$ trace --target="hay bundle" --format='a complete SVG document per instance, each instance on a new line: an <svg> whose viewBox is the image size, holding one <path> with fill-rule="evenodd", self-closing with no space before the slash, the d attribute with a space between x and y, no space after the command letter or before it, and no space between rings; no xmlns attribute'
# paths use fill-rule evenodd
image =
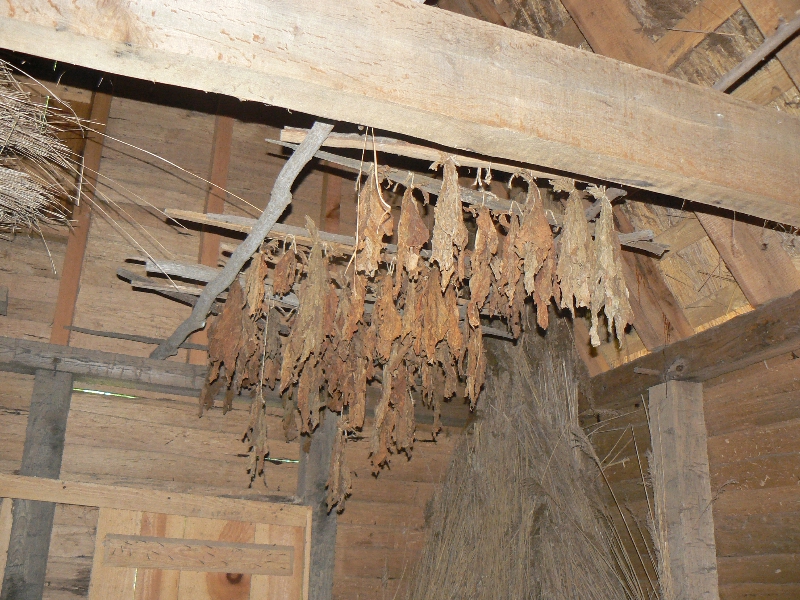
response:
<svg viewBox="0 0 800 600"><path fill-rule="evenodd" d="M497 342L489 350L489 360L493 365L482 402L486 414L456 451L443 487L434 499L426 544L408 590L409 600L472 599L599 599L643 597L600 500L598 471L591 447L577 424L578 367L569 333L561 322L550 328L545 339L536 332L525 333L515 348Z"/></svg>
<svg viewBox="0 0 800 600"><path fill-rule="evenodd" d="M63 223L67 220L63 202L69 198L64 174L73 170L71 151L60 141L57 135L65 118L47 102L43 104L34 100L32 94L26 92L13 76L7 63L0 61L0 229L12 232L22 229L37 230L40 223Z"/></svg>

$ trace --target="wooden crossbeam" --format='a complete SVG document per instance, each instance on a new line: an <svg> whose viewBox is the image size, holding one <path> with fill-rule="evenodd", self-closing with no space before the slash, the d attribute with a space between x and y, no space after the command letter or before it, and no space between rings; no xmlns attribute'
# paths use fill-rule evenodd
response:
<svg viewBox="0 0 800 600"><path fill-rule="evenodd" d="M113 567L172 570L203 572L214 572L289 576L293 574L294 548L290 546L187 539L117 534L107 534L103 540L103 564Z"/></svg>
<svg viewBox="0 0 800 600"><path fill-rule="evenodd" d="M692 336L659 349L649 354L592 378L591 382L596 408L624 409L640 402L650 387L671 379L701 382L795 350L800 348L800 291L790 296L774 300L756 309Z"/></svg>
<svg viewBox="0 0 800 600"><path fill-rule="evenodd" d="M377 9L373 0L264 0L256 4L248 0L211 0L98 4L90 0L11 0L0 7L0 43L5 48L123 75L221 93L298 110L326 118L366 124L455 148L468 149L488 156L536 164L719 206L784 223L800 225L800 119L775 111L755 109L715 92L552 42L407 0L382 1Z"/></svg>

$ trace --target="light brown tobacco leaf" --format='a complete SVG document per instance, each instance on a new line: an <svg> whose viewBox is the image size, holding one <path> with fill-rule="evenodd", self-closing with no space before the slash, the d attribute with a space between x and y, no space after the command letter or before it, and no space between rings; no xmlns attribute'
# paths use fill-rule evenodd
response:
<svg viewBox="0 0 800 600"><path fill-rule="evenodd" d="M340 305L342 309L341 316L340 334L341 340L350 341L358 329L358 324L362 321L364 313L364 304L366 296L366 282L364 277L354 274L350 288L346 289L343 294L343 299Z"/></svg>
<svg viewBox="0 0 800 600"><path fill-rule="evenodd" d="M457 164L452 156L444 160L444 168L442 189L435 207L434 214L435 220L432 243L432 260L438 263L441 274L441 290L444 291L456 269L460 254L464 251L468 242L468 231L463 221L463 212L458 182ZM461 283L456 281L457 287Z"/></svg>
<svg viewBox="0 0 800 600"><path fill-rule="evenodd" d="M275 267L275 271L273 281L273 290L276 295L283 296L291 292L295 281L297 269L297 258L293 249L289 247L278 261Z"/></svg>
<svg viewBox="0 0 800 600"><path fill-rule="evenodd" d="M516 251L517 239L520 227L519 219L517 215L509 215L509 228L503 240L502 251L502 266L498 284L507 298L508 306L510 308L514 305L517 288L517 283L520 279L522 274L522 262Z"/></svg>
<svg viewBox="0 0 800 600"><path fill-rule="evenodd" d="M467 314L470 325L474 328L480 326L480 312L484 305L491 289L492 275L490 264L499 247L499 237L488 209L481 207L478 211L477 224L477 231L475 239L475 248L471 256L471 266L472 272L469 280L470 298L467 310Z"/></svg>
<svg viewBox="0 0 800 600"><path fill-rule="evenodd" d="M554 293L554 289L556 274L556 253L555 246L551 246L550 250L542 266L539 270L535 277L535 281L534 300L536 308L537 322L538 326L546 330L549 325L549 312L548 308Z"/></svg>
<svg viewBox="0 0 800 600"><path fill-rule="evenodd" d="M393 425L391 402L393 379L393 375L388 366L384 365L382 377L382 392L381 397L375 409L374 426L370 442L370 454L373 472L377 472L388 459L390 452L390 440L391 430L389 426Z"/></svg>
<svg viewBox="0 0 800 600"><path fill-rule="evenodd" d="M245 299L243 291L237 278L230 287L228 295L221 314L211 322L208 333L209 339L208 345L209 361L214 378L208 380L213 382L220 370L224 365L227 385L230 385L233 378L237 359L243 343L242 329L243 325L243 311L245 304Z"/></svg>
<svg viewBox="0 0 800 600"><path fill-rule="evenodd" d="M563 231L561 235L557 273L561 291L561 308L569 310L574 313L576 307L588 307L591 302L591 294L590 285L594 272L593 259L594 255L580 192L573 191L568 198L564 219Z"/></svg>
<svg viewBox="0 0 800 600"><path fill-rule="evenodd" d="M446 340L455 360L460 361L463 356L464 350L464 343L459 321L459 312L457 299L457 295L453 287L449 287L445 294L443 307L446 311L447 318L446 333Z"/></svg>
<svg viewBox="0 0 800 600"><path fill-rule="evenodd" d="M529 184L529 190L522 224L516 241L517 253L524 261L524 286L528 295L532 295L535 289L535 279L536 275L542 267L553 246L553 235L545 214L543 201L539 190L532 180Z"/></svg>
<svg viewBox="0 0 800 600"><path fill-rule="evenodd" d="M402 319L394 303L392 292L392 283L391 276L386 273L381 280L377 297L373 310L371 327L374 331L377 343L376 348L379 356L384 360L389 360L392 348L392 342L399 337L402 331Z"/></svg>
<svg viewBox="0 0 800 600"><path fill-rule="evenodd" d="M347 433L340 418L337 428L337 432L332 451L329 479L327 483L327 506L329 512L335 506L337 506L337 512L341 513L345 507L345 501L350 492L352 486L351 475L346 463L345 452ZM333 415L328 414L326 418L333 418Z"/></svg>
<svg viewBox="0 0 800 600"><path fill-rule="evenodd" d="M309 433L315 429L319 421L319 411L324 405L320 397L320 388L322 384L322 370L318 364L316 365L309 362L304 366L300 375L297 390L297 399L301 420L301 433Z"/></svg>
<svg viewBox="0 0 800 600"><path fill-rule="evenodd" d="M621 249L618 235L614 228L612 208L608 198L604 196L601 200L601 212L596 224L595 235L595 258L596 272L591 300L592 323L590 333L592 346L599 346L601 342L597 330L599 312L604 309L609 325L609 329L613 328L618 341L622 342L625 327L632 319L633 315L629 300L629 293L623 277L621 265Z"/></svg>
<svg viewBox="0 0 800 600"><path fill-rule="evenodd" d="M251 318L257 315L262 311L262 304L264 297L264 281L268 273L268 267L265 255L262 251L252 257L251 264L246 273L246 288L245 292L247 300L248 314Z"/></svg>
<svg viewBox="0 0 800 600"><path fill-rule="evenodd" d="M428 361L432 363L435 359L437 344L446 337L451 320L445 298L439 286L439 268L433 267L430 271L425 284L421 306L420 321L418 335L421 341L421 350L423 350Z"/></svg>
<svg viewBox="0 0 800 600"><path fill-rule="evenodd" d="M467 352L466 390L466 394L470 401L470 409L474 410L481 390L484 384L486 367L486 359L483 348L482 331L480 327L470 331Z"/></svg>
<svg viewBox="0 0 800 600"><path fill-rule="evenodd" d="M281 370L281 393L296 380L297 374L309 358L313 358L312 362L316 364L320 357L324 338L324 314L325 300L328 289L328 279L327 260L322 253L322 246L316 227L311 219L306 217L307 227L311 233L314 243L310 252L307 268L307 277L301 285L301 289L298 295L300 303L288 341L285 345Z"/></svg>
<svg viewBox="0 0 800 600"><path fill-rule="evenodd" d="M404 271L408 276L409 280L414 280L417 276L419 257L419 253L422 247L429 240L429 232L420 215L416 202L413 197L413 188L407 188L402 199L400 219L398 225L397 245L398 249L395 268L395 279L394 294L396 298L399 293Z"/></svg>
<svg viewBox="0 0 800 600"><path fill-rule="evenodd" d="M244 441L249 445L248 449L249 455L248 471L250 475L251 483L254 481L258 474L264 474L264 462L269 453L269 448L266 413L266 409L262 397L256 396L251 402L249 423L243 437Z"/></svg>
<svg viewBox="0 0 800 600"><path fill-rule="evenodd" d="M335 323L335 318L338 310L339 298L335 286L329 282L329 288L325 300L323 312L323 333L327 336L334 336L336 332Z"/></svg>
<svg viewBox="0 0 800 600"><path fill-rule="evenodd" d="M575 180L571 178L565 177L557 177L549 180L555 192L566 192L571 194L576 190L575 185Z"/></svg>
<svg viewBox="0 0 800 600"><path fill-rule="evenodd" d="M283 396L283 414L282 425L286 441L291 442L299 436L299 432L297 422L298 409L296 404L292 397L292 393L285 393Z"/></svg>
<svg viewBox="0 0 800 600"><path fill-rule="evenodd" d="M390 207L384 203L380 196L374 170L367 179L359 197L358 206L358 241L356 251L356 272L365 273L368 277L372 277L377 269L380 261L384 236L391 236L393 232L393 223Z"/></svg>
<svg viewBox="0 0 800 600"><path fill-rule="evenodd" d="M409 457L413 446L415 427L414 402L408 383L409 375L404 365L401 364L396 373L392 394L392 400L397 416L395 423L395 446L398 452L405 451Z"/></svg>

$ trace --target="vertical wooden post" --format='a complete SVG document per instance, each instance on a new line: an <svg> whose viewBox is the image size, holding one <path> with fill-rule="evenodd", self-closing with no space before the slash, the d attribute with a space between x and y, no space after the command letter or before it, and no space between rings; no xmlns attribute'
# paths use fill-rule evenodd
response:
<svg viewBox="0 0 800 600"><path fill-rule="evenodd" d="M224 213L225 194L222 190L227 186L234 118L218 114L215 119L214 133L212 147L212 155L211 172L209 178L212 184L209 188L204 209L204 213ZM218 266L220 247L220 235L204 225L200 238L200 246L198 260L200 264L214 267ZM207 360L207 352L200 350L189 350L188 362L192 364L205 364ZM191 338L192 343L207 344L208 340L207 330L203 329L193 334Z"/></svg>
<svg viewBox="0 0 800 600"><path fill-rule="evenodd" d="M301 453L298 474L298 486L297 495L302 499L303 503L312 507L312 525L309 594L309 600L331 600L332 596L335 560L335 548L337 532L337 510L328 512L326 486L329 476L333 446L337 434L338 416L325 409L323 420L310 438L303 438L301 442Z"/></svg>
<svg viewBox="0 0 800 600"><path fill-rule="evenodd" d="M65 328L73 324L75 308L80 286L80 281L91 221L91 204L94 200L104 141L104 135L110 110L112 95L99 92L94 92L90 117L91 126L95 131L89 132L84 149L83 160L84 167L82 187L84 196L75 207L72 216L74 223L69 234L60 281L50 340L52 344L69 345L70 330Z"/></svg>
<svg viewBox="0 0 800 600"><path fill-rule="evenodd" d="M56 479L60 474L67 420L72 392L72 374L45 370L38 370L36 375L28 420L20 475ZM12 525L0 600L41 600L43 592L55 507L53 503L14 499L12 513Z"/></svg>
<svg viewBox="0 0 800 600"><path fill-rule="evenodd" d="M660 568L673 592L674 600L719 600L719 593L706 429L704 420L702 384L678 381L669 381L649 389L649 409L652 451L653 489L656 525L662 536Z"/></svg>
<svg viewBox="0 0 800 600"><path fill-rule="evenodd" d="M327 170L323 170L321 207L319 224L319 228L324 231L331 233L339 233L340 209L343 181L342 177ZM327 162L323 164L329 169L332 168L337 168L337 166Z"/></svg>

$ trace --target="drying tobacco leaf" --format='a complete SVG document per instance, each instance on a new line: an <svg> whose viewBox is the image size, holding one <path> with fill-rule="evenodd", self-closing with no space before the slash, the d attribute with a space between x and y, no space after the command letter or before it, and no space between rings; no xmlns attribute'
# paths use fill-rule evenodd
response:
<svg viewBox="0 0 800 600"><path fill-rule="evenodd" d="M335 505L339 514L344 510L346 497L350 494L352 484L350 472L346 464L345 451L347 436L346 430L341 419L337 426L337 431L333 446L330 469L329 479L327 483L327 506L329 513ZM333 418L333 415L328 414L326 418Z"/></svg>
<svg viewBox="0 0 800 600"><path fill-rule="evenodd" d="M281 393L296 380L297 375L309 358L313 358L312 362L316 364L321 356L322 346L325 337L324 330L324 310L329 281L326 258L322 255L322 245L315 225L311 219L306 216L307 226L314 241L311 249L307 266L307 278L302 282L299 297L300 304L292 328L291 333L285 346L281 368Z"/></svg>
<svg viewBox="0 0 800 600"><path fill-rule="evenodd" d="M339 306L340 310L337 317L340 339L346 342L350 341L358 329L359 323L363 320L364 310L364 304L366 296L366 286L365 278L354 273L352 281L352 285L344 291L343 296Z"/></svg>
<svg viewBox="0 0 800 600"><path fill-rule="evenodd" d="M430 363L434 362L437 344L447 336L451 320L445 298L439 286L440 275L438 267L432 267L429 272L424 287L420 304L422 309L418 314L420 319L417 337L419 343L415 343L415 354L420 355L422 350Z"/></svg>
<svg viewBox="0 0 800 600"><path fill-rule="evenodd" d="M268 273L268 267L265 254L262 252L258 252L252 257L250 266L246 272L245 294L247 299L248 315L252 318L261 314L264 297L264 281Z"/></svg>
<svg viewBox="0 0 800 600"><path fill-rule="evenodd" d="M410 453L413 446L415 427L414 402L408 383L410 377L405 367L402 363L398 368L395 376L392 394L392 403L396 412L395 429L395 446L398 452L403 451L410 457Z"/></svg>
<svg viewBox="0 0 800 600"><path fill-rule="evenodd" d="M305 364L300 375L297 388L297 400L301 421L301 433L309 433L315 429L319 421L319 411L323 408L325 403L321 401L320 392L320 388L323 382L322 374L322 370L319 364L312 364L310 361Z"/></svg>
<svg viewBox="0 0 800 600"><path fill-rule="evenodd" d="M393 423L393 413L391 403L393 375L388 366L384 364L382 376L382 392L381 397L375 409L374 426L370 442L370 456L374 474L378 472L381 466L387 462L390 451L390 439Z"/></svg>
<svg viewBox="0 0 800 600"><path fill-rule="evenodd" d="M488 208L479 208L477 219L477 231L475 239L475 248L471 255L471 275L469 280L470 300L467 309L467 314L470 325L475 328L480 326L480 312L484 305L491 289L492 275L490 264L492 259L497 253L499 245L499 238Z"/></svg>
<svg viewBox="0 0 800 600"><path fill-rule="evenodd" d="M549 306L557 284L555 281L556 277L556 252L554 244L546 257L543 264L536 275L534 285L534 300L536 309L537 321L538 326L546 330L549 325Z"/></svg>
<svg viewBox="0 0 800 600"><path fill-rule="evenodd" d="M338 310L339 298L335 286L331 283L329 283L329 287L325 299L323 311L323 334L326 336L332 337L336 334L335 319Z"/></svg>
<svg viewBox="0 0 800 600"><path fill-rule="evenodd" d="M282 424L286 441L291 442L299 436L299 431L297 423L298 407L292 396L292 391L283 394L283 415Z"/></svg>
<svg viewBox="0 0 800 600"><path fill-rule="evenodd" d="M457 295L453 287L449 287L445 293L444 299L444 303L440 306L440 310L444 309L446 317L446 340L456 362L460 361L465 350L463 338L459 322L459 310L458 306ZM441 315L439 318L441 323Z"/></svg>
<svg viewBox="0 0 800 600"><path fill-rule="evenodd" d="M378 186L378 181L373 168L362 189L358 203L358 236L355 261L356 265L356 272L363 272L369 277L373 277L380 261L384 236L391 236L393 232L393 223L390 207L382 200Z"/></svg>
<svg viewBox="0 0 800 600"><path fill-rule="evenodd" d="M573 314L576 307L588 307L591 302L590 283L594 273L593 256L590 237L580 192L573 189L568 199L564 219L563 230L560 241L560 250L557 268L557 275L561 290L561 308L570 310Z"/></svg>
<svg viewBox="0 0 800 600"><path fill-rule="evenodd" d="M402 329L402 322L400 314L395 306L392 291L392 283L391 276L386 273L380 281L378 294L374 306L372 315L371 328L375 334L377 355L385 361L389 360L393 341L400 336Z"/></svg>
<svg viewBox="0 0 800 600"><path fill-rule="evenodd" d="M208 334L209 339L208 348L210 369L208 379L209 383L213 383L224 367L227 388L233 379L236 362L244 341L242 333L243 319L243 310L245 306L245 299L243 291L237 278L231 286L221 314L210 323Z"/></svg>
<svg viewBox="0 0 800 600"><path fill-rule="evenodd" d="M458 181L457 164L452 156L445 159L442 188L434 211L435 221L432 242L432 260L438 263L441 274L441 290L444 291L458 265L463 265L463 260L461 256L468 242L468 231L463 221L463 212ZM464 271L462 266L458 271ZM459 273L461 279L464 273Z"/></svg>
<svg viewBox="0 0 800 600"><path fill-rule="evenodd" d="M621 268L621 249L618 235L613 226L613 216L611 203L604 194L601 199L601 212L596 224L595 235L595 256L596 274L594 278L591 302L592 322L590 332L592 346L600 346L600 340L597 330L599 312L604 309L608 321L609 329L613 328L618 341L622 342L625 327L632 319L632 311L629 301L629 294Z"/></svg>
<svg viewBox="0 0 800 600"><path fill-rule="evenodd" d="M522 274L522 262L516 251L517 243L517 238L520 228L519 217L512 213L509 217L509 224L507 232L502 241L502 250L501 261L499 265L499 277L497 277L497 282L499 289L503 292L506 297L509 309L514 305L517 288L517 283L520 279Z"/></svg>
<svg viewBox="0 0 800 600"><path fill-rule="evenodd" d="M263 397L259 394L251 402L249 423L243 436L243 440L250 445L248 449L249 454L248 471L250 475L251 485L259 473L265 476L264 469L265 460L270 451L269 446L266 413L266 409Z"/></svg>
<svg viewBox="0 0 800 600"><path fill-rule="evenodd" d="M429 232L420 215L416 202L413 197L413 188L408 187L404 193L401 206L401 213L398 225L397 245L398 249L395 270L395 277L394 296L397 297L400 292L404 271L410 280L414 280L417 275L420 249L429 239Z"/></svg>
<svg viewBox="0 0 800 600"><path fill-rule="evenodd" d="M297 259L295 251L290 246L284 253L277 263L275 267L273 282L273 290L276 295L283 296L291 292L295 281L297 269Z"/></svg>
<svg viewBox="0 0 800 600"><path fill-rule="evenodd" d="M516 241L517 253L524 261L524 286L528 295L533 295L535 288L535 277L544 264L553 247L553 238L551 229L546 217L542 198L539 190L531 178L528 183L529 189L523 219Z"/></svg>
<svg viewBox="0 0 800 600"><path fill-rule="evenodd" d="M478 327L469 331L469 339L467 347L466 392L467 397L470 399L470 409L474 410L481 390L484 384L486 367L486 360L483 347L482 332L482 328Z"/></svg>

